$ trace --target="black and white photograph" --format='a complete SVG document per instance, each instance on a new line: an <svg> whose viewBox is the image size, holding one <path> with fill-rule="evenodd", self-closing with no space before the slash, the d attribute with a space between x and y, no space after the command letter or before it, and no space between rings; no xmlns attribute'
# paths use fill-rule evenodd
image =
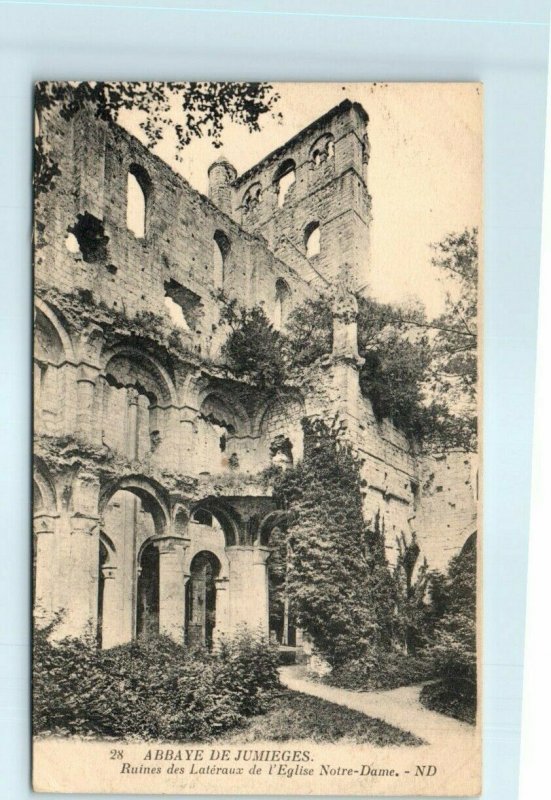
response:
<svg viewBox="0 0 551 800"><path fill-rule="evenodd" d="M91 81L36 83L34 155L33 552L33 783L36 791L191 794L475 795L481 790L480 685L481 597L480 364L483 87L478 83L107 83Z"/></svg>

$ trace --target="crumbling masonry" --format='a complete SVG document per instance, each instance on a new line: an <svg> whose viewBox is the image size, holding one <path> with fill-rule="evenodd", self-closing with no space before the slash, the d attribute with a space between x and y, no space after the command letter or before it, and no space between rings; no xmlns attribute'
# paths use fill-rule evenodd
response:
<svg viewBox="0 0 551 800"><path fill-rule="evenodd" d="M342 419L363 463L366 520L380 511L385 520L389 561L393 560L397 534L414 531L432 567L443 567L474 531L475 505L470 461L464 455L420 461L403 435L388 422L376 422L368 400L359 392L355 288L368 273L371 200L368 189L369 145L365 110L345 100L240 177L226 159L218 159L209 168L209 198L203 196L126 131L83 110L68 122L56 116L41 120L41 134L60 171L52 190L38 197L36 211L34 399L35 427L34 533L35 604L45 614L63 611L59 635L93 633L103 648L162 631L181 642L209 644L243 626L269 634L268 578L271 531L277 519L264 469L274 462L284 464L302 457L302 416L315 414ZM220 292L246 306L261 305L275 326L282 327L292 308L320 290L334 294L334 353L310 370L299 386L269 393L231 375L220 352L227 333L220 324Z"/></svg>

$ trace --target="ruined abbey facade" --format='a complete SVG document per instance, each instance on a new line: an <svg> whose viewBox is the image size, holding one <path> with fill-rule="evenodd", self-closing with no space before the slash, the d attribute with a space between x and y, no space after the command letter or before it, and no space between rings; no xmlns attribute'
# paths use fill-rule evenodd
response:
<svg viewBox="0 0 551 800"><path fill-rule="evenodd" d="M49 616L61 610L60 635L92 633L103 648L161 631L181 642L211 643L243 626L270 634L268 583L270 535L278 517L264 472L273 462L284 465L301 458L303 416L340 417L361 459L365 487L364 506L367 521L378 511L384 516L389 562L393 560L397 534L414 532L431 566L443 568L475 530L475 504L471 460L461 454L422 460L389 421L379 423L359 390L355 290L368 276L372 202L369 192L368 116L361 106L345 100L240 176L224 157L209 167L209 194L205 197L125 130L82 110L69 121L54 116L40 121L40 133L59 169L53 188L37 197L35 217L34 496L34 594L36 607ZM223 346L227 332L220 323L221 293L245 306L261 305L276 328L282 327L293 308L321 290L334 296L333 353L309 369L299 384L270 393L232 374L224 363Z"/></svg>

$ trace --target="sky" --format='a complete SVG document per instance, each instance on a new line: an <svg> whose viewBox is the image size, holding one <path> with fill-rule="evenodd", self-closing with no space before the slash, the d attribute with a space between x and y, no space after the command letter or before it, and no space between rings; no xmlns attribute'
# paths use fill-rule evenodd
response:
<svg viewBox="0 0 551 800"><path fill-rule="evenodd" d="M390 84L286 83L273 85L281 97L274 109L282 118L262 117L260 132L250 133L242 126L229 123L223 132L223 149L215 149L208 139L194 140L183 152L181 161L175 160L174 140L169 135L155 152L188 180L193 187L207 194L207 168L221 153L242 173L345 98L361 103L369 115L368 132L371 148L367 187L372 197L372 244L364 291L379 300L397 303L423 302L430 317L443 309L445 287L431 263L431 243L438 242L449 233L473 226L481 228L482 196L482 86L474 83ZM119 121L131 132L144 140L139 128L140 114L126 111Z"/></svg>

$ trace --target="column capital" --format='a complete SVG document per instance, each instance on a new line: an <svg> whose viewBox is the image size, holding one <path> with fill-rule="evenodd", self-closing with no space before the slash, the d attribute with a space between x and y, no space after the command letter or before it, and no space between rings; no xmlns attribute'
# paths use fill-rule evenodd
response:
<svg viewBox="0 0 551 800"><path fill-rule="evenodd" d="M128 386L126 387L128 401L130 405L137 405L139 396L138 390L133 386Z"/></svg>
<svg viewBox="0 0 551 800"><path fill-rule="evenodd" d="M60 515L56 514L40 513L33 516L33 529L35 534L55 534L56 522Z"/></svg>
<svg viewBox="0 0 551 800"><path fill-rule="evenodd" d="M160 554L174 553L178 551L186 550L190 546L191 539L178 536L167 536L157 540L155 543L158 549Z"/></svg>
<svg viewBox="0 0 551 800"><path fill-rule="evenodd" d="M190 423L194 423L199 413L198 409L187 405L180 408L180 422Z"/></svg>
<svg viewBox="0 0 551 800"><path fill-rule="evenodd" d="M256 546L254 549L255 553L254 562L256 564L260 564L265 565L272 551L271 548L264 546Z"/></svg>
<svg viewBox="0 0 551 800"><path fill-rule="evenodd" d="M86 383L95 384L96 381L99 375L99 368L92 366L88 364L81 364L78 368L76 380L77 380L77 383Z"/></svg>
<svg viewBox="0 0 551 800"><path fill-rule="evenodd" d="M112 565L106 564L101 567L101 573L102 577L106 580L113 579L116 577L116 572L117 568Z"/></svg>
<svg viewBox="0 0 551 800"><path fill-rule="evenodd" d="M71 517L70 531L71 535L82 534L92 536L99 531L99 517L96 515L76 514Z"/></svg>

